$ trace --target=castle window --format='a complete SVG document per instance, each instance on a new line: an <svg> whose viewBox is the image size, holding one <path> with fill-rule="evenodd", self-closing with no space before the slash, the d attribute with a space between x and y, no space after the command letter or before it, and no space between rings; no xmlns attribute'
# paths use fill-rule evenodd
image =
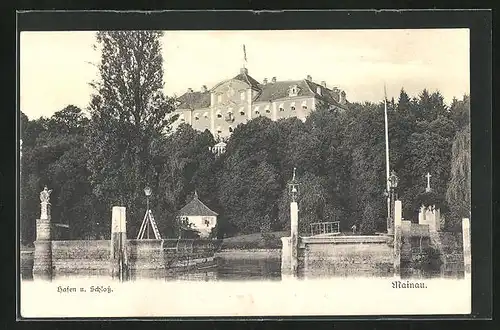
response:
<svg viewBox="0 0 500 330"><path fill-rule="evenodd" d="M297 85L294 85L289 88L289 96L292 97L297 96L299 91L299 89Z"/></svg>
<svg viewBox="0 0 500 330"><path fill-rule="evenodd" d="M220 111L218 111L217 114L217 118L222 118L222 115Z"/></svg>
<svg viewBox="0 0 500 330"><path fill-rule="evenodd" d="M304 101L302 103L302 107L305 111L307 108L307 103L308 102Z"/></svg>
<svg viewBox="0 0 500 330"><path fill-rule="evenodd" d="M194 116L195 120L199 120L199 115L197 114Z"/></svg>
<svg viewBox="0 0 500 330"><path fill-rule="evenodd" d="M284 110L284 104L283 103L279 105L279 111L283 112Z"/></svg>
<svg viewBox="0 0 500 330"><path fill-rule="evenodd" d="M260 113L259 108L259 106L256 106L254 109L255 113L258 114Z"/></svg>
<svg viewBox="0 0 500 330"><path fill-rule="evenodd" d="M255 110L255 114L257 115L261 115L260 114L259 110Z"/></svg>
<svg viewBox="0 0 500 330"><path fill-rule="evenodd" d="M208 112L205 112L203 115L204 118L208 118Z"/></svg>
<svg viewBox="0 0 500 330"><path fill-rule="evenodd" d="M217 133L220 134L222 133L221 127L219 125L217 128Z"/></svg>
<svg viewBox="0 0 500 330"><path fill-rule="evenodd" d="M295 102L292 102L290 106L292 111L296 110L295 109Z"/></svg>
<svg viewBox="0 0 500 330"><path fill-rule="evenodd" d="M267 105L265 108L266 113L270 113L270 105Z"/></svg>
<svg viewBox="0 0 500 330"><path fill-rule="evenodd" d="M229 129L229 132L233 132L233 129L230 125L228 129Z"/></svg>
<svg viewBox="0 0 500 330"><path fill-rule="evenodd" d="M243 115L241 116L245 115L245 112L244 107L241 107L239 111L240 115Z"/></svg>
<svg viewBox="0 0 500 330"><path fill-rule="evenodd" d="M221 103L222 101L222 94L219 94L217 97L218 103Z"/></svg>
<svg viewBox="0 0 500 330"><path fill-rule="evenodd" d="M240 94L240 96L241 100L245 100L245 93L243 90Z"/></svg>

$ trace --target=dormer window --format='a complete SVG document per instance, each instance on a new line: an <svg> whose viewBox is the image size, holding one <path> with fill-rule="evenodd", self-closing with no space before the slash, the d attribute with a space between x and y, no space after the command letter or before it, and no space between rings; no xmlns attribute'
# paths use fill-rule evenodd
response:
<svg viewBox="0 0 500 330"><path fill-rule="evenodd" d="M291 97L298 96L299 90L298 86L296 85L294 85L289 88L289 97Z"/></svg>

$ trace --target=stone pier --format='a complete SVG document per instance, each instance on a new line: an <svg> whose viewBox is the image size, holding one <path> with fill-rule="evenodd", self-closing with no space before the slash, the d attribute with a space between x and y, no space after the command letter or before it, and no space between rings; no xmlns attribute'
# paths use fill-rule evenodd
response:
<svg viewBox="0 0 500 330"><path fill-rule="evenodd" d="M402 238L401 234L402 230L401 231L402 221L402 204L400 200L396 200L394 207L394 277L400 277L401 252Z"/></svg>
<svg viewBox="0 0 500 330"><path fill-rule="evenodd" d="M291 237L282 237L282 254L281 265L282 273L296 275L298 271L299 255L299 243L298 220L298 205L295 201L290 203L291 230Z"/></svg>

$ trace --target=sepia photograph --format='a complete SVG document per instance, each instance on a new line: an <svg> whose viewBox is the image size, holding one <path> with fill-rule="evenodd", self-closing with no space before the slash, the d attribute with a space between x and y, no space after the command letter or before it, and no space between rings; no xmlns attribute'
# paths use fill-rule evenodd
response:
<svg viewBox="0 0 500 330"><path fill-rule="evenodd" d="M23 318L102 317L136 317L389 315L471 314L471 161L469 29L427 29L261 30L176 30L22 31L19 36L19 167L20 313Z"/></svg>

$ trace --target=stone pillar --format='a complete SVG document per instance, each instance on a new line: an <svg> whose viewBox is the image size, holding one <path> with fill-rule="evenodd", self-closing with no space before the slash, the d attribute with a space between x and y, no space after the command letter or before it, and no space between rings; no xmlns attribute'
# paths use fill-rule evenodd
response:
<svg viewBox="0 0 500 330"><path fill-rule="evenodd" d="M298 243L299 239L298 226L298 206L297 202L291 202L290 207L291 229L291 270L293 274L297 274L298 266Z"/></svg>
<svg viewBox="0 0 500 330"><path fill-rule="evenodd" d="M36 219L36 240L34 243L35 248L34 251L33 278L35 279L52 280L52 257L51 224L51 214L50 209L52 205L48 202L41 202L41 214L40 219Z"/></svg>
<svg viewBox="0 0 500 330"><path fill-rule="evenodd" d="M112 215L111 238L111 253L110 257L111 269L111 273L112 277L116 277L123 278L126 272L126 267L128 264L126 249L126 208L119 206L114 206L112 209Z"/></svg>
<svg viewBox="0 0 500 330"><path fill-rule="evenodd" d="M291 269L291 237L282 237L281 240L282 241L281 266L282 273L289 273Z"/></svg>
<svg viewBox="0 0 500 330"><path fill-rule="evenodd" d="M394 204L394 274L396 277L400 277L401 250L402 239L401 235L402 219L402 204L400 200L396 200Z"/></svg>
<svg viewBox="0 0 500 330"><path fill-rule="evenodd" d="M470 278L471 274L471 247L470 226L470 222L469 218L463 218L462 221L463 246L464 264L464 274L466 279Z"/></svg>
<svg viewBox="0 0 500 330"><path fill-rule="evenodd" d="M421 206L420 209L418 216L418 223L421 224L425 224L425 207L423 206Z"/></svg>

